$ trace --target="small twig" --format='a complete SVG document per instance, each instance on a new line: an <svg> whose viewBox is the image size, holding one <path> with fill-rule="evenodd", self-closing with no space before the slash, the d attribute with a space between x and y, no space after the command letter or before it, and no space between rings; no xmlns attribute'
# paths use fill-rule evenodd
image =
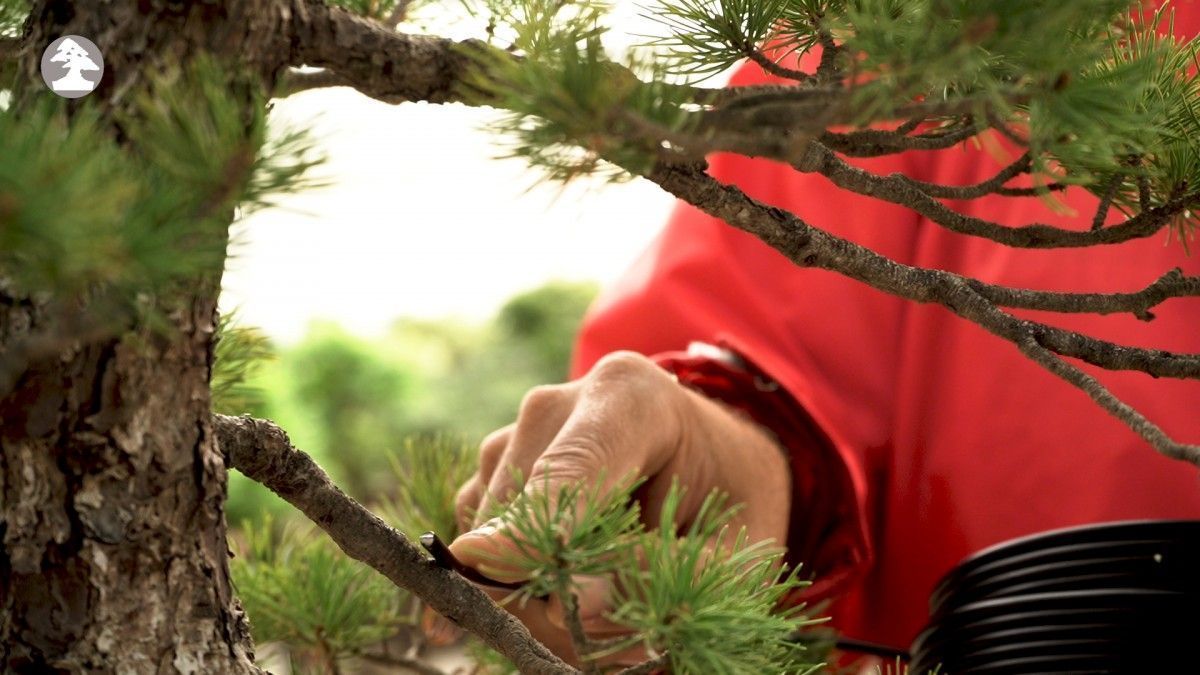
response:
<svg viewBox="0 0 1200 675"><path fill-rule="evenodd" d="M331 675L340 675L341 671L336 657L333 651L324 637L324 630L318 625L316 632L317 648L323 662Z"/></svg>
<svg viewBox="0 0 1200 675"><path fill-rule="evenodd" d="M819 138L822 144L837 152L850 157L866 158L899 153L911 150L931 151L951 148L983 131L967 119L961 126L953 127L949 131L911 136L899 129L891 131L868 129L842 133L824 131Z"/></svg>
<svg viewBox="0 0 1200 675"><path fill-rule="evenodd" d="M821 22L822 16L813 12L809 17L812 27L816 30L818 41L822 48L822 55L816 73L818 79L824 82L829 82L839 80L842 74L839 60L842 49L837 43L829 30L822 27Z"/></svg>
<svg viewBox="0 0 1200 675"><path fill-rule="evenodd" d="M1137 178L1137 182L1139 197L1139 204L1141 212L1148 212L1152 207L1152 202L1150 182L1148 177L1140 174Z"/></svg>
<svg viewBox="0 0 1200 675"><path fill-rule="evenodd" d="M1034 361L1062 379L1082 390L1105 410L1125 423L1152 446L1167 457L1200 465L1200 446L1179 443L1170 438L1163 430L1113 394L1097 380L1083 371L1068 363L1038 342L1031 334L1018 343L1021 351Z"/></svg>
<svg viewBox="0 0 1200 675"><path fill-rule="evenodd" d="M919 189L932 197L938 198L963 200L977 198L994 193L1002 187L1007 182L1018 175L1028 172L1032 165L1032 159L1029 153L1025 153L1016 160L1002 169L992 178L973 185L963 186L949 186L917 180L898 174L911 185Z"/></svg>
<svg viewBox="0 0 1200 675"><path fill-rule="evenodd" d="M1124 178L1118 174L1113 176L1110 180L1102 195L1094 216L1092 222L1091 228L1093 231L1101 229L1107 219L1112 203Z"/></svg>
<svg viewBox="0 0 1200 675"><path fill-rule="evenodd" d="M916 116L901 124L893 131L895 134L904 135L908 135L917 129L920 125L926 121L922 116Z"/></svg>
<svg viewBox="0 0 1200 675"><path fill-rule="evenodd" d="M764 71L781 78L792 80L802 83L810 82L813 78L812 74L783 66L771 59L760 51L755 45L747 43L741 46L743 53L752 61L762 67Z"/></svg>
<svg viewBox="0 0 1200 675"><path fill-rule="evenodd" d="M649 675L667 667L670 663L670 656L669 652L665 651L655 657L640 664L626 668L618 672L616 675Z"/></svg>
<svg viewBox="0 0 1200 675"><path fill-rule="evenodd" d="M1065 313L1081 313L1106 314L1129 313L1142 320L1149 321L1155 317L1150 310L1167 299L1172 298L1200 296L1200 277L1187 277L1177 268L1166 273L1142 290L1128 293L1065 293L1013 288L988 284L972 279L967 281L976 291L998 306Z"/></svg>
<svg viewBox="0 0 1200 675"><path fill-rule="evenodd" d="M1120 224L1094 231L1079 231L1038 223L1016 226L1009 226L959 213L926 193L919 184L900 174L880 176L851 165L837 156L821 143L811 143L804 162L793 164L798 170L822 174L843 189L909 208L950 231L983 238L1015 248L1058 248L1116 244L1153 235L1165 227L1172 217L1188 208L1197 200L1196 196L1181 197L1142 212Z"/></svg>
<svg viewBox="0 0 1200 675"><path fill-rule="evenodd" d="M578 596L572 591L564 589L557 593L564 607L565 621L574 648L581 661L585 675L600 675L600 668L591 655L595 650L585 631L580 614Z"/></svg>
<svg viewBox="0 0 1200 675"><path fill-rule="evenodd" d="M1054 192L1059 192L1067 189L1069 186L1065 184L1057 182L1052 182L1042 185L1038 185L1026 187L1003 187L995 189L995 194L1002 196L1017 197L1042 196Z"/></svg>
<svg viewBox="0 0 1200 675"><path fill-rule="evenodd" d="M1028 147L1029 143L1028 139L1013 131L1006 121L1001 119L997 113L992 109L988 109L986 114L989 125L1015 145L1019 147Z"/></svg>

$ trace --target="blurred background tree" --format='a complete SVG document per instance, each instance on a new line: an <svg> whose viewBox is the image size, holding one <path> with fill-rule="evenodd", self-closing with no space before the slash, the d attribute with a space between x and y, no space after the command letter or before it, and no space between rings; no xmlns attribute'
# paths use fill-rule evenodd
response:
<svg viewBox="0 0 1200 675"><path fill-rule="evenodd" d="M218 349L218 359L225 358L217 373L241 371L239 387L227 390L214 385L214 410L227 414L246 414L274 420L287 429L296 444L310 452L342 487L362 500L375 501L395 496L396 484L387 456L411 437L447 437L475 447L485 434L512 421L523 393L534 385L566 380L573 338L598 287L590 282L552 281L507 300L490 320L398 318L384 335L373 338L357 335L330 321L313 322L301 340L291 345L271 344L255 329L230 324L223 333L227 350ZM257 522L270 513L282 519L295 512L265 488L236 472L230 476L228 512L230 523Z"/></svg>

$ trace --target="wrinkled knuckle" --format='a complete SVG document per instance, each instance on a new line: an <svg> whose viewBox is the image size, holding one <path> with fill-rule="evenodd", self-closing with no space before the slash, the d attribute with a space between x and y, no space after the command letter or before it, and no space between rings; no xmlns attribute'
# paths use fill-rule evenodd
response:
<svg viewBox="0 0 1200 675"><path fill-rule="evenodd" d="M640 353L629 351L617 351L609 354L598 361L592 371L593 376L598 379L618 381L641 381L650 377L660 375L661 371L653 361Z"/></svg>
<svg viewBox="0 0 1200 675"><path fill-rule="evenodd" d="M567 395L561 386L555 385L539 385L528 390L521 402L518 415L518 419L522 420L539 418L550 414L557 410L563 403Z"/></svg>

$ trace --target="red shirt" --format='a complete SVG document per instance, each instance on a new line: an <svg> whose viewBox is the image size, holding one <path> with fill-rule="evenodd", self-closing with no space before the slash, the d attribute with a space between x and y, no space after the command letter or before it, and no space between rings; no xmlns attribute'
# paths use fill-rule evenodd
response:
<svg viewBox="0 0 1200 675"><path fill-rule="evenodd" d="M1195 467L1164 458L1083 394L1023 356L1015 346L939 307L905 301L828 271L799 268L755 238L681 203L653 245L590 311L577 344L574 372L581 375L604 353L625 348L648 354L698 380L774 429L792 455L795 491L790 546L820 581L817 593L837 591L830 611L834 625L853 637L905 646L927 619L927 599L938 578L966 555L1003 540L1053 528L1131 518L1200 518L1200 480ZM1120 245L1085 249L1023 250L949 232L903 208L839 190L819 175L801 174L780 163L721 154L711 158L711 174L815 225L907 264L955 271L996 284L1045 290L1138 291L1173 266L1200 275L1200 261L1163 233ZM1155 309L1156 320L1146 323L1129 316L1018 314L1120 343L1200 353L1200 298L1169 300ZM1180 441L1200 442L1200 383L1084 368ZM880 175L898 171L919 179L953 185L984 181L1008 162L970 143L942 152L913 152L852 163ZM1075 188L1060 196L1072 213L1056 213L1040 198L991 197L949 204L959 211L1009 225L1042 222L1083 230L1088 228L1098 200ZM782 387L778 392L761 391L714 364L669 354L695 340L725 343ZM1178 2L1177 32L1193 36L1200 25L1200 6ZM754 66L745 66L733 77L734 86L772 81Z"/></svg>

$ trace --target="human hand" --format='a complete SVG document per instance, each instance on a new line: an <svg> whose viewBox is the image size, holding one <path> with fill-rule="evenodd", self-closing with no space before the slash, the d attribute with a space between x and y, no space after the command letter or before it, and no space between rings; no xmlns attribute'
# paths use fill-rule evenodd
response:
<svg viewBox="0 0 1200 675"><path fill-rule="evenodd" d="M562 485L602 483L601 490L615 489L620 480L632 475L646 478L635 493L648 526L655 522L674 479L686 488L677 516L679 526L689 523L714 488L728 495L730 504L744 504L729 524L735 529L745 527L750 541L773 539L778 546L786 542L791 487L788 461L773 439L751 420L685 387L643 355L622 351L601 359L585 377L571 383L536 387L525 396L515 422L489 435L480 446L480 470L458 491L456 509L462 534L449 545L453 554L468 566L484 567L487 574L500 581L522 581L522 571L499 562L518 553L503 518L484 522L485 514L494 513L519 492L518 476L526 477L524 492L557 491ZM563 610L556 598L508 607L540 641L565 658L575 660ZM611 589L607 579L578 579L579 613L589 634L604 638L620 632L606 617ZM609 662L629 661L629 654L610 657ZM502 599L508 592L493 590L493 598Z"/></svg>

